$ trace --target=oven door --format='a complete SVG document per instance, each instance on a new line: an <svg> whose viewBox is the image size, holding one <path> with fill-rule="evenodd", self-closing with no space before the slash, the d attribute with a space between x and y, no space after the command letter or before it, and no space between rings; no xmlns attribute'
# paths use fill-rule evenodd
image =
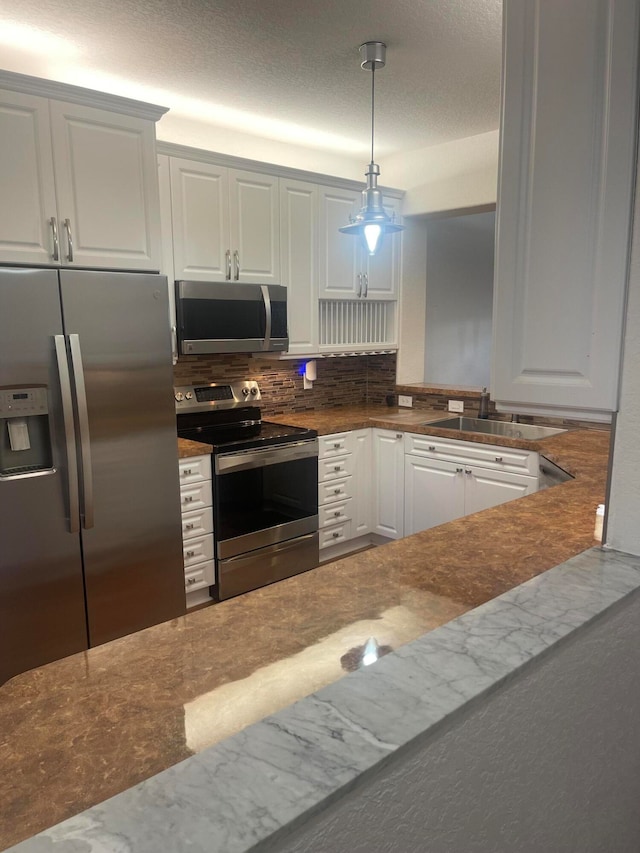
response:
<svg viewBox="0 0 640 853"><path fill-rule="evenodd" d="M264 448L216 455L214 492L216 555L220 561L312 533L318 531L318 501L317 472L318 440L313 439Z"/></svg>

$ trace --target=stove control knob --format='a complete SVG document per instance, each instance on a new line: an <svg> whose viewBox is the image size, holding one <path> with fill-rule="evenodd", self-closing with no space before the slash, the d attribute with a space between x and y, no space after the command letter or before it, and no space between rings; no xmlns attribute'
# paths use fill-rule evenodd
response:
<svg viewBox="0 0 640 853"><path fill-rule="evenodd" d="M182 401L184 398L184 394L181 392L176 392L175 395L175 400L178 402L182 402Z"/></svg>
<svg viewBox="0 0 640 853"><path fill-rule="evenodd" d="M251 388L251 395L257 395L258 390L255 386Z"/></svg>
<svg viewBox="0 0 640 853"><path fill-rule="evenodd" d="M246 398L249 394L250 393L248 388L244 387L243 389L242 387L242 395Z"/></svg>
<svg viewBox="0 0 640 853"><path fill-rule="evenodd" d="M187 391L189 392L186 392L185 397L187 400L191 400L193 398L193 394L191 391Z"/></svg>

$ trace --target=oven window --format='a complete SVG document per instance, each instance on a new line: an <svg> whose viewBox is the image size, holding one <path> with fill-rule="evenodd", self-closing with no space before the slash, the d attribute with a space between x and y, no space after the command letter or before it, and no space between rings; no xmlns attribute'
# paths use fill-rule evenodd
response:
<svg viewBox="0 0 640 853"><path fill-rule="evenodd" d="M222 473L216 476L215 485L216 525L216 537L219 541L231 539L306 518L316 516L318 511L317 466L317 457L309 457L256 468Z"/></svg>

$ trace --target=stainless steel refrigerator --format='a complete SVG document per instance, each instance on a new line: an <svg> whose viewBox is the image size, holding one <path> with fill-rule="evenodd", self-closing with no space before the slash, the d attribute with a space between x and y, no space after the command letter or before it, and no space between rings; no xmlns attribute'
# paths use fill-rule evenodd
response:
<svg viewBox="0 0 640 853"><path fill-rule="evenodd" d="M175 418L166 279L161 276L93 271L3 268L0 277L0 684L15 674L183 614L185 602Z"/></svg>

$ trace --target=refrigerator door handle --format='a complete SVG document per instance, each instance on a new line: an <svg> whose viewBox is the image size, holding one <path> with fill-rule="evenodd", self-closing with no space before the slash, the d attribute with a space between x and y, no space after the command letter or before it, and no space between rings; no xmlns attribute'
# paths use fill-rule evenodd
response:
<svg viewBox="0 0 640 853"><path fill-rule="evenodd" d="M93 485L91 462L91 451L87 400L80 343L78 334L70 334L69 338L77 409L82 465L82 518L84 530L94 527L94 508Z"/></svg>
<svg viewBox="0 0 640 853"><path fill-rule="evenodd" d="M69 533L78 533L80 528L79 521L79 496L77 458L73 413L71 387L65 340L64 335L55 335L54 339L60 386L66 449L68 497L69 503Z"/></svg>

